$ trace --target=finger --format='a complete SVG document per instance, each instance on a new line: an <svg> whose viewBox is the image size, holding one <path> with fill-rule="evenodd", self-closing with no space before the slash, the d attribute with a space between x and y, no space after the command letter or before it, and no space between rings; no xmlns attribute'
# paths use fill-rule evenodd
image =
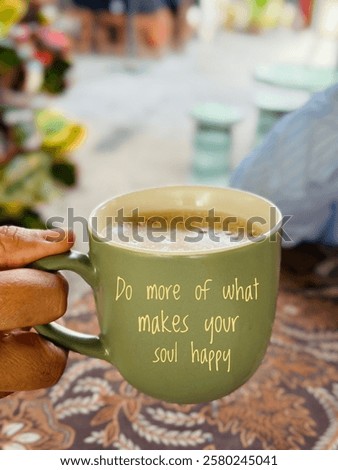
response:
<svg viewBox="0 0 338 470"><path fill-rule="evenodd" d="M15 269L0 272L0 331L9 330L48 323L60 317L65 313L67 306L68 284L62 275L49 273L32 269Z"/></svg>
<svg viewBox="0 0 338 470"><path fill-rule="evenodd" d="M1 399L11 394L11 392L4 392L6 393L0 392L0 399Z"/></svg>
<svg viewBox="0 0 338 470"><path fill-rule="evenodd" d="M26 266L27 264L47 256L52 255L59 254L70 250L74 243L74 235L72 231L62 230L32 230L11 226L2 226L0 229L0 269L8 269Z"/></svg>
<svg viewBox="0 0 338 470"><path fill-rule="evenodd" d="M0 342L0 389L3 393L16 391L33 390L49 387L57 383L65 368L67 359L67 352L46 340L41 336L33 332L16 332L2 338Z"/></svg>

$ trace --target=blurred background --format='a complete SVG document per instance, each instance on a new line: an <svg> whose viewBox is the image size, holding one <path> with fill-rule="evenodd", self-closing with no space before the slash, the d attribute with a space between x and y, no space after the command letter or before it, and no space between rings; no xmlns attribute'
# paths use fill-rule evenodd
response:
<svg viewBox="0 0 338 470"><path fill-rule="evenodd" d="M150 186L192 183L226 185L233 169L258 144L281 117L303 105L313 93L326 88L337 81L338 0L59 0L2 0L0 7L0 101L0 224L13 223L29 227L44 226L51 216L61 216L68 225L69 207L73 215L86 217L98 203L116 194ZM84 249L81 224L74 224L78 237L77 248Z"/></svg>

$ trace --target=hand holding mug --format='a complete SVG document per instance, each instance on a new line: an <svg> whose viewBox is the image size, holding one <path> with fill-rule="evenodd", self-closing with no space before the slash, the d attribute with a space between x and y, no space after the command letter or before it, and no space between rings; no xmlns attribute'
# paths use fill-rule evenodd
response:
<svg viewBox="0 0 338 470"><path fill-rule="evenodd" d="M88 255L72 252L38 261L34 267L48 270L67 269L77 272L90 284L94 291L101 332L99 336L84 335L55 324L38 327L39 332L58 344L89 356L106 360L115 365L127 381L141 391L159 399L179 403L195 403L214 400L230 393L241 385L255 372L263 357L269 342L274 318L279 276L281 213L272 203L251 193L230 189L186 186L149 189L120 196L103 203L93 211L88 226L90 250ZM232 222L237 230L236 235L231 227ZM150 238L149 227L154 229ZM169 238L175 236L174 244Z"/></svg>
<svg viewBox="0 0 338 470"><path fill-rule="evenodd" d="M73 246L73 236L69 234L61 240L58 232L47 230L28 230L20 228L3 226L0 230L0 388L0 398L14 391L32 390L51 386L56 383L62 374L66 365L67 355L66 351L47 340L35 332L29 330L33 326L55 320L65 313L67 302L68 286L64 278L59 274L53 274L25 268L30 263L42 257L67 252Z"/></svg>

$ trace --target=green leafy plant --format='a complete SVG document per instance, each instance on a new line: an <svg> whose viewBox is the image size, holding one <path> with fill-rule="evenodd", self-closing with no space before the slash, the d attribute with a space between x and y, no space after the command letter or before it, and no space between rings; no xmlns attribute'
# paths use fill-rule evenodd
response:
<svg viewBox="0 0 338 470"><path fill-rule="evenodd" d="M27 10L27 3L19 0L1 0L0 5L0 191L0 224L12 224L28 227L43 227L44 223L39 214L39 205L48 203L52 198L59 196L60 192L77 184L77 170L70 157L71 152L81 145L86 133L84 127L73 122L57 111L48 109L32 109L31 98L38 93L57 94L63 92L67 85L67 73L71 66L69 51L69 41L64 34L47 26L42 13L36 6L36 1L32 11L28 11L28 17L23 17ZM33 24L26 19L33 17Z"/></svg>

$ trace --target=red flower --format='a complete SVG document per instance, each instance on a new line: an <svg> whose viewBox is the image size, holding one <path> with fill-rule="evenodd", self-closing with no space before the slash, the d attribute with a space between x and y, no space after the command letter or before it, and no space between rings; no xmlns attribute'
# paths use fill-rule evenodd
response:
<svg viewBox="0 0 338 470"><path fill-rule="evenodd" d="M40 62L46 67L48 67L53 61L53 56L50 52L38 50L34 53L34 58L36 59Z"/></svg>

